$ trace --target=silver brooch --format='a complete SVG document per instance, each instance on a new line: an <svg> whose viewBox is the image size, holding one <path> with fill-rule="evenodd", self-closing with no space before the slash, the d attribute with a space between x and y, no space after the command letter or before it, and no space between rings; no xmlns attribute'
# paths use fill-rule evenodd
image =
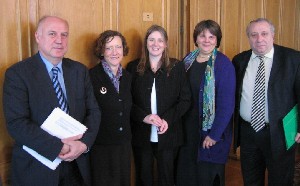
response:
<svg viewBox="0 0 300 186"><path fill-rule="evenodd" d="M106 94L107 93L107 89L105 87L101 87L100 92L102 94Z"/></svg>

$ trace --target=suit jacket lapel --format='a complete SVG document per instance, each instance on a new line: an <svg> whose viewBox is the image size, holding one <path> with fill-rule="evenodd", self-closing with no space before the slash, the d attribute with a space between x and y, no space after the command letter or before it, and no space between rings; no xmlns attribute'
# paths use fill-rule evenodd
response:
<svg viewBox="0 0 300 186"><path fill-rule="evenodd" d="M243 57L243 59L239 62L240 64L240 69L238 73L240 73L237 75L241 78L237 78L240 80L239 84L240 82L239 91L239 95L241 95L243 83L247 83L245 82L243 82L243 81L247 67L251 56L252 52L250 49Z"/></svg>
<svg viewBox="0 0 300 186"><path fill-rule="evenodd" d="M48 102L52 109L58 106L58 100L55 93L52 82L45 66L45 65L39 55L40 54L36 54L33 58L32 65L32 67L29 67L32 69L32 73L33 77L37 82L39 87L39 90L45 92L41 95L45 95L45 97L43 99Z"/></svg>
<svg viewBox="0 0 300 186"><path fill-rule="evenodd" d="M75 107L76 99L75 101L76 93L76 84L78 83L77 80L77 71L70 66L70 63L67 62L64 57L62 64L64 80L66 91L67 97L67 101L69 108L70 115L75 112Z"/></svg>
<svg viewBox="0 0 300 186"><path fill-rule="evenodd" d="M283 65L281 60L282 58L280 51L276 45L274 45L274 51L273 62L270 74L268 85L269 86L273 84L279 76L277 75L279 74L278 71L282 68L281 66Z"/></svg>
<svg viewBox="0 0 300 186"><path fill-rule="evenodd" d="M127 76L126 72L124 72L125 70L123 69L123 73L121 78L120 81L119 93L120 97L124 97L126 96L122 94L126 92L125 89L129 87L128 86L127 82L129 81L128 78L128 74Z"/></svg>
<svg viewBox="0 0 300 186"><path fill-rule="evenodd" d="M250 50L244 57L244 58L241 63L241 71L242 69L241 73L242 77L244 77L246 70L247 67L250 60L250 58L252 53Z"/></svg>

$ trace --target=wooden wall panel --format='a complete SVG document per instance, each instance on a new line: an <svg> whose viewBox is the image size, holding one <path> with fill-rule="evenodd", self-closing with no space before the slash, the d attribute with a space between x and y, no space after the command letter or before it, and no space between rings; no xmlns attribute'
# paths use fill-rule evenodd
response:
<svg viewBox="0 0 300 186"><path fill-rule="evenodd" d="M265 6L266 12L266 17L271 20L274 25L277 25L277 28L275 28L275 38L274 36L275 42L278 42L281 34L281 30L279 29L281 21L282 13L282 9L281 5L282 0L266 0Z"/></svg>
<svg viewBox="0 0 300 186"><path fill-rule="evenodd" d="M143 10L142 7L141 9L143 1L136 1L120 0L120 7L123 7L120 9L119 16L119 29L125 37L128 45L129 47L129 54L125 58L123 63L124 67L130 61L140 56L142 47L142 41L144 36L144 32L142 31L143 25L141 21L142 19L142 14Z"/></svg>
<svg viewBox="0 0 300 186"><path fill-rule="evenodd" d="M28 15L29 13L28 5L28 1L24 1L18 0L16 3L16 10L18 22L18 41L20 42L19 49L19 54L20 60L24 58L25 57L30 56L31 52L29 47L30 45L30 28L29 30L30 23Z"/></svg>
<svg viewBox="0 0 300 186"><path fill-rule="evenodd" d="M182 45L181 46L180 56L183 57L189 52L190 45L191 41L190 36L191 30L190 21L191 23L190 8L190 0L181 0L180 5L180 10L179 14L181 21L180 19L181 30L180 34L181 34Z"/></svg>
<svg viewBox="0 0 300 186"><path fill-rule="evenodd" d="M170 0L166 0L165 6L165 15L162 16L164 19L166 31L167 31L169 39L169 48L170 56L173 57L180 59L182 58L182 54L180 50L182 50L182 40L180 31L181 27L180 14L180 1Z"/></svg>
<svg viewBox="0 0 300 186"><path fill-rule="evenodd" d="M297 9L295 0L282 0L282 12L281 23L276 27L280 27L278 30L280 29L281 32L278 43L279 43L282 45L293 48L296 46L295 43L295 34L294 34L296 30L296 16L296 9Z"/></svg>
<svg viewBox="0 0 300 186"><path fill-rule="evenodd" d="M223 37L221 43L220 50L227 54L227 56L231 57L235 55L235 54L239 52L241 35L245 34L245 31L238 25L240 24L239 20L233 18L240 16L239 5L240 0L225 0L223 1L222 2L222 7L221 7L224 14L220 14L222 15L220 25L221 25L222 33Z"/></svg>
<svg viewBox="0 0 300 186"><path fill-rule="evenodd" d="M97 63L97 59L93 56L93 45L95 40L101 32L108 29L119 30L126 38L130 49L129 54L124 60L123 64L125 67L128 62L140 56L142 45L142 40L148 27L155 23L162 26L167 30L169 37L169 45L170 55L180 59L188 52L195 49L192 36L195 25L202 20L207 19L211 19L216 21L220 24L223 34L220 50L224 52L230 58L241 51L250 49L245 31L246 27L250 20L260 17L267 17L273 22L276 28L275 41L276 43L300 50L300 0L183 0L91 0L50 0L46 1L42 0L9 0L0 2L0 25L1 29L0 36L2 42L0 46L0 98L2 101L2 88L5 70L9 66L37 52L34 35L37 22L42 15L56 15L64 18L68 20L70 25L70 31L69 50L66 56L81 62L89 67L93 66ZM5 152L0 158L0 175L3 181L8 171L8 164L10 160L10 148L13 142L6 132L2 106L0 106L0 151ZM153 21L147 22L142 19L143 12L153 12Z"/></svg>
<svg viewBox="0 0 300 186"><path fill-rule="evenodd" d="M141 6L142 13L145 12L152 12L153 14L153 21L146 21L140 20L142 25L142 29L143 37L146 32L146 31L152 24L156 24L160 25L164 27L165 26L165 22L163 22L164 18L163 19L164 14L162 13L166 10L164 9L165 7L164 0L150 0L152 1L143 0Z"/></svg>
<svg viewBox="0 0 300 186"><path fill-rule="evenodd" d="M20 60L27 52L22 41L26 42L27 41L26 37L22 38L22 33L26 34L26 30L22 32L22 24L24 21L20 18L25 15L21 15L23 12L19 9L24 6L25 1L9 0L11 1L5 1L1 3L0 10L1 14L0 23L1 30L0 35L1 40L0 51L0 101L1 104L0 109L0 171L0 178L5 186L9 172L9 168L11 156L11 149L13 141L9 136L6 129L5 124L5 120L3 115L2 100L4 74L7 67L11 64L16 62Z"/></svg>
<svg viewBox="0 0 300 186"><path fill-rule="evenodd" d="M179 9L179 0L155 0L149 1L145 0L141 1L127 0L120 0L120 5L119 20L119 31L124 34L128 43L130 49L129 54L124 60L123 63L124 67L130 61L134 59L139 58L141 53L143 42L144 37L147 30L151 25L155 24L160 25L164 27L168 33L169 39L169 45L170 55L177 58L179 57L179 53L178 49L180 44L178 15ZM153 21L143 21L143 13L153 13Z"/></svg>
<svg viewBox="0 0 300 186"><path fill-rule="evenodd" d="M8 66L10 61L18 61L24 57L28 56L28 52L26 44L28 44L27 30L28 22L26 14L23 13L26 12L19 9L26 7L26 1L21 1L13 0L11 1L6 1L1 7L1 12L6 15L1 17L1 38L2 40L0 57L1 63L1 67L5 67L7 63Z"/></svg>

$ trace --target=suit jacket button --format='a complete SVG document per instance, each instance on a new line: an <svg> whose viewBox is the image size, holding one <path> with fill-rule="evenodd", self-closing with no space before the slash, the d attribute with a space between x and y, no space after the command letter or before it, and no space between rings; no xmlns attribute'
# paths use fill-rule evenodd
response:
<svg viewBox="0 0 300 186"><path fill-rule="evenodd" d="M119 102L123 101L121 100L123 99L119 99Z"/></svg>
<svg viewBox="0 0 300 186"><path fill-rule="evenodd" d="M124 129L121 127L120 126L119 131L122 131Z"/></svg>
<svg viewBox="0 0 300 186"><path fill-rule="evenodd" d="M118 114L121 116L124 114L121 112Z"/></svg>

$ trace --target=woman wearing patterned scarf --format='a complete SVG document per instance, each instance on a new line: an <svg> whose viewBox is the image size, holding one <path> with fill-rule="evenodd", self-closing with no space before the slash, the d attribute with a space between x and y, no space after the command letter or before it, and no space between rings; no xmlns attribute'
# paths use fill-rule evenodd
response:
<svg viewBox="0 0 300 186"><path fill-rule="evenodd" d="M217 50L220 44L222 36L220 27L215 21L209 20L204 20L197 24L194 30L193 39L197 49L189 54L183 59L192 91L192 105L185 117L184 129L186 142L184 146L181 147L178 160L177 185L184 185L182 186L195 185L200 186L221 185L225 185L225 165L230 149L232 138L232 128L231 119L233 114L234 106L235 80L235 70L230 60L223 54Z"/></svg>
<svg viewBox="0 0 300 186"><path fill-rule="evenodd" d="M90 74L95 96L99 105L101 112L101 122L98 134L94 144L91 150L91 159L92 185L98 186L101 185L115 185L130 186L130 173L131 141L130 112L132 103L131 92L131 75L121 67L122 58L128 54L128 49L126 41L123 35L117 31L107 30L100 34L96 41L95 54L99 59L100 63L90 70Z"/></svg>

